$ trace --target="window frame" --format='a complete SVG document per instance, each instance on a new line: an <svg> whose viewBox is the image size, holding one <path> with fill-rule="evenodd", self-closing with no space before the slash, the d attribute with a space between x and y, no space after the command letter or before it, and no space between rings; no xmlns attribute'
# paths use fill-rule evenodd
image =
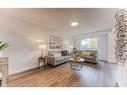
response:
<svg viewBox="0 0 127 95"><path fill-rule="evenodd" d="M80 50L97 50L97 39L98 41L97 37L92 37L88 38L85 38L80 40ZM82 42L83 40L87 40L88 39L95 39L96 44L95 48L86 48L88 47L84 48L82 46Z"/></svg>

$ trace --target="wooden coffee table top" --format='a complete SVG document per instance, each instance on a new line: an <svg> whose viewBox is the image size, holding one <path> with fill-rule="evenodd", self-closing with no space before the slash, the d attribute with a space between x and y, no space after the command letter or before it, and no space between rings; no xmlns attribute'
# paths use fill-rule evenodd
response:
<svg viewBox="0 0 127 95"><path fill-rule="evenodd" d="M81 63L85 61L83 58L78 59L70 58L69 61L75 63Z"/></svg>

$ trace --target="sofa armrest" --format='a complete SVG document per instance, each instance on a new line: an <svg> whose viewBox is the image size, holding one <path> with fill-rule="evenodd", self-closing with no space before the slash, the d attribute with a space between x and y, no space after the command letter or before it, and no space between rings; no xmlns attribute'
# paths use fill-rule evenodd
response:
<svg viewBox="0 0 127 95"><path fill-rule="evenodd" d="M94 59L96 60L96 63L98 59L98 55L94 55Z"/></svg>
<svg viewBox="0 0 127 95"><path fill-rule="evenodd" d="M55 63L55 57L53 56L49 56L45 57L47 58L47 63L48 63L52 65Z"/></svg>

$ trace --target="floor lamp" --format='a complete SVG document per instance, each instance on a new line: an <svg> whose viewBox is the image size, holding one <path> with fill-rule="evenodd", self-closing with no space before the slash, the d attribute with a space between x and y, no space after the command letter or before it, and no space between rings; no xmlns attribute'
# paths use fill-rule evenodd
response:
<svg viewBox="0 0 127 95"><path fill-rule="evenodd" d="M40 44L38 45L39 49L41 49L42 50L41 55L41 57L44 57L43 53L44 49L45 51L47 47L45 44Z"/></svg>

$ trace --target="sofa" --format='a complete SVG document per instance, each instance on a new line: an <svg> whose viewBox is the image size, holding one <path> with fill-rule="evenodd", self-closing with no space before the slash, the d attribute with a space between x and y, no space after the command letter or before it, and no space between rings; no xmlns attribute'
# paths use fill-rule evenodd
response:
<svg viewBox="0 0 127 95"><path fill-rule="evenodd" d="M71 56L69 54L65 54L65 52L64 52L60 50L55 50L57 51L48 51L47 62L47 64L54 66L56 66L64 63L68 61L69 61L69 60ZM64 54L63 54L63 53L64 53Z"/></svg>
<svg viewBox="0 0 127 95"><path fill-rule="evenodd" d="M93 63L97 63L98 60L97 59L98 55L97 57L97 51L93 50L81 50L79 53L81 58L84 58L85 60L85 61Z"/></svg>

